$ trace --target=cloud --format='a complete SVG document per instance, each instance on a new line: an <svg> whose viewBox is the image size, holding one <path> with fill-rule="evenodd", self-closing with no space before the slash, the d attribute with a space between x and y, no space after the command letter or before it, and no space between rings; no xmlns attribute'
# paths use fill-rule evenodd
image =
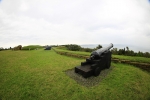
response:
<svg viewBox="0 0 150 100"><path fill-rule="evenodd" d="M32 0L28 1L24 0L3 0L0 4L0 46L6 47L13 46L20 44L24 45L33 44L39 44L43 45L50 44L68 44L72 43L79 44L104 44L108 43L121 44L130 44L140 46L144 48L149 48L150 38L150 19L149 21L150 15L150 3L146 0L114 0L113 2L110 0L96 0L92 1L88 0L73 0L75 1L66 0L60 1L62 0L44 0L46 1L38 0Z"/></svg>
<svg viewBox="0 0 150 100"><path fill-rule="evenodd" d="M27 11L29 8L25 2L26 1L22 1L20 8L20 11Z"/></svg>

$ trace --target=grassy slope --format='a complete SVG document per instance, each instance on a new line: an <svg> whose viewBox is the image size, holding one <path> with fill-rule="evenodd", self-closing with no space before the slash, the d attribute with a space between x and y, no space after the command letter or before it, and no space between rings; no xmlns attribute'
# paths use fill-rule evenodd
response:
<svg viewBox="0 0 150 100"><path fill-rule="evenodd" d="M67 52L75 54L85 55L86 56L90 56L90 53L88 52L76 51L72 51L64 49L60 49L55 47L54 49L58 51L65 52Z"/></svg>
<svg viewBox="0 0 150 100"><path fill-rule="evenodd" d="M137 62L135 61L140 62L150 63L150 58L142 57L129 56L117 55L112 55L112 57L120 59L128 60Z"/></svg>
<svg viewBox="0 0 150 100"><path fill-rule="evenodd" d="M97 86L89 88L80 85L76 83L76 81L72 79L63 72L68 69L74 68L74 66L79 65L81 61L84 61L84 59L80 59L63 56L57 54L53 51L36 50L34 51L1 51L0 54L0 98L5 99L22 99L31 100L44 99L42 100L49 99L53 99L60 100L64 99L71 100L85 100L90 99L88 100L96 99L109 100L107 99L116 100L143 100L150 99L150 74L132 66L120 64L111 64L116 67L114 67L112 72Z"/></svg>
<svg viewBox="0 0 150 100"><path fill-rule="evenodd" d="M39 48L37 49L42 48L44 48L42 46L38 45L27 45L29 46L25 46L21 49L24 50L29 50L29 47L31 51L32 50Z"/></svg>
<svg viewBox="0 0 150 100"><path fill-rule="evenodd" d="M150 63L150 58L140 57L130 56L116 55L112 55L113 58L124 59L124 60L128 60L132 61L137 62ZM65 49L53 48L57 50L57 51L66 52L70 52L71 53L83 55L90 56L91 53L87 52L75 51L70 51Z"/></svg>

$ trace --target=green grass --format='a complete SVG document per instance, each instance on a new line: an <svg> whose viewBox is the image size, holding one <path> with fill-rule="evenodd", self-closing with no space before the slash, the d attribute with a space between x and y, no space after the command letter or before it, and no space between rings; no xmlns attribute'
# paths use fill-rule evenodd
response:
<svg viewBox="0 0 150 100"><path fill-rule="evenodd" d="M130 56L116 55L112 55L113 58L116 58L125 60L129 60L135 62L149 63L150 63L150 58L142 57ZM55 50L63 52L67 52L75 54L83 55L88 56L90 56L91 53L89 52L75 51L70 51L63 48L64 49L58 48L54 48Z"/></svg>
<svg viewBox="0 0 150 100"><path fill-rule="evenodd" d="M133 66L112 63L113 69L109 75L98 85L93 87L88 88L79 84L73 79L66 75L64 71L71 69L80 64L80 62L86 59L81 59L73 58L57 54L52 50L48 51L42 50L26 51L0 51L0 99L5 100L41 100L97 100L146 100L150 99L150 74L137 68Z"/></svg>
<svg viewBox="0 0 150 100"><path fill-rule="evenodd" d="M150 58L142 57L130 56L116 55L112 55L112 57L120 59L128 60L132 61L137 62L150 63Z"/></svg>
<svg viewBox="0 0 150 100"><path fill-rule="evenodd" d="M72 51L65 49L60 49L55 47L54 49L57 51L63 52L67 52L75 54L85 55L86 56L90 56L90 53L88 52L76 51Z"/></svg>
<svg viewBox="0 0 150 100"><path fill-rule="evenodd" d="M38 45L30 45L22 47L22 50L30 50L28 49L33 50L34 50L38 48L39 49L40 48L44 48L42 46Z"/></svg>

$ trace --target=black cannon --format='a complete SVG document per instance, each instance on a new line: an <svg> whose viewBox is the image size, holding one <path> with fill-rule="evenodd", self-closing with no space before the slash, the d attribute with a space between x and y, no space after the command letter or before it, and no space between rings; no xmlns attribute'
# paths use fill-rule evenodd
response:
<svg viewBox="0 0 150 100"><path fill-rule="evenodd" d="M89 59L88 57L85 62L81 62L81 66L76 66L75 69L75 73L79 73L80 74L85 78L92 76L92 75L97 76L100 74L101 70L108 68L110 68L111 62L111 54L110 50L113 46L112 42L110 45L104 48L102 48L92 52Z"/></svg>
<svg viewBox="0 0 150 100"><path fill-rule="evenodd" d="M52 47L48 46L43 50L51 50L51 48Z"/></svg>

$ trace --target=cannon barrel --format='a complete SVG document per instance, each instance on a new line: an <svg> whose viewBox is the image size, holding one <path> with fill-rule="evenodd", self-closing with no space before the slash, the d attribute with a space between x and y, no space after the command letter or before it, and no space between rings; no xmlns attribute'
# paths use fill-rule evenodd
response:
<svg viewBox="0 0 150 100"><path fill-rule="evenodd" d="M92 52L91 54L91 58L93 58L100 57L102 53L105 53L103 52L107 51L113 47L113 44L112 43L107 46L108 47L101 48Z"/></svg>

